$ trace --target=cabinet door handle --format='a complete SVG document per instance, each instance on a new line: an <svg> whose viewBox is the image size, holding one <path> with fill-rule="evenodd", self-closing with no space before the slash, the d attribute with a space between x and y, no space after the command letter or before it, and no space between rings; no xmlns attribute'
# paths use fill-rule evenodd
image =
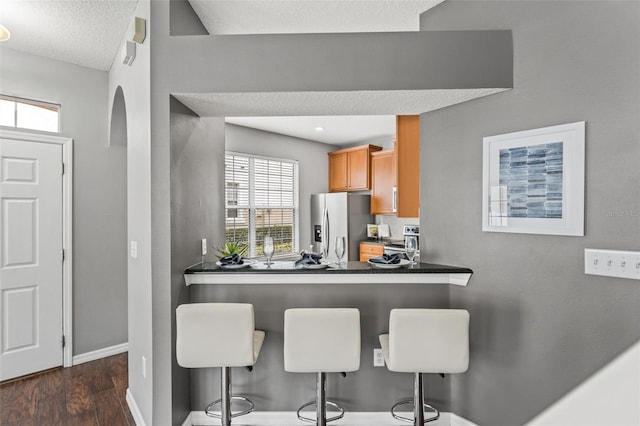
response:
<svg viewBox="0 0 640 426"><path fill-rule="evenodd" d="M395 213L397 212L397 187L395 186L393 186L392 193L392 212Z"/></svg>

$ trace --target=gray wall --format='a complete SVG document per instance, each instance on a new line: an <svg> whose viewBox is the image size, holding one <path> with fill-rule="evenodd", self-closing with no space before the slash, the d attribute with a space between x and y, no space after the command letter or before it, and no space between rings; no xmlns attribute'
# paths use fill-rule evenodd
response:
<svg viewBox="0 0 640 426"><path fill-rule="evenodd" d="M422 256L436 262L467 265L475 271L468 288L451 288L450 306L471 310L471 358L469 371L452 379L452 411L482 425L514 425L526 422L640 339L640 288L638 281L583 275L583 250L587 247L640 250L640 134L638 124L640 113L640 4L636 2L615 2L463 1L449 0L421 17L422 30L511 28L514 40L514 90L422 115L421 179L422 197L421 223L428 250ZM481 232L482 137L486 136L582 120L586 120L586 237L572 237L486 233ZM609 212L629 212L618 216Z"/></svg>
<svg viewBox="0 0 640 426"><path fill-rule="evenodd" d="M299 165L299 250L307 249L311 243L310 216L310 195L316 193L327 192L328 178L328 166L327 153L337 149L338 147L317 142L230 124L227 124L225 133L226 143L226 150L257 155L297 160Z"/></svg>
<svg viewBox="0 0 640 426"><path fill-rule="evenodd" d="M76 355L127 342L126 189L126 149L121 146L108 146L108 122L107 73L20 52L0 47L0 92L3 94L61 103L61 134L74 139L73 221L73 351Z"/></svg>
<svg viewBox="0 0 640 426"><path fill-rule="evenodd" d="M190 265L202 261L200 240L206 237L209 248L208 260L214 260L212 246L219 247L224 243L224 234L218 231L224 227L224 188L219 182L224 182L224 119L213 117L199 117L175 99L171 100L171 203L172 269L172 285L177 290L172 296L172 304L178 305L190 302L189 288L184 285L183 272L186 265ZM172 401L173 411L173 423L181 423L188 414L190 403L190 382L185 370L174 364ZM175 339L172 343L172 359L175 358ZM172 328L175 328L175 319L172 315Z"/></svg>
<svg viewBox="0 0 640 426"><path fill-rule="evenodd" d="M127 144L126 148L127 162L127 207L128 241L137 241L137 258L128 257L128 302L129 368L128 383L130 394L147 424L152 424L154 359L152 335L152 293L153 295L151 256L152 243L151 236L151 172L150 157L151 153L150 120L150 53L151 37L149 33L151 28L149 4L148 0L139 0L134 15L147 19L147 37L144 44L137 44L135 60L131 66L124 65L115 59L109 72L109 112L117 89L121 87L125 101L127 117ZM146 378L142 366L143 356L147 362ZM132 34L133 19L126 34Z"/></svg>

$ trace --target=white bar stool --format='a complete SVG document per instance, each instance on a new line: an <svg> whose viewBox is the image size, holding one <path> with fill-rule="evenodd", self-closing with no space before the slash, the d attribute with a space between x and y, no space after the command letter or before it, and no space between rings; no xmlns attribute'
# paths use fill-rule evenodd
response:
<svg viewBox="0 0 640 426"><path fill-rule="evenodd" d="M297 415L300 420L314 423L318 426L325 426L328 422L340 419L344 414L344 409L337 404L326 399L326 373L344 373L358 370L360 365L360 353L361 339L359 310L355 308L300 308L286 310L284 318L284 367L286 372L307 373L317 373L316 394L316 400L305 404L297 410ZM316 419L301 416L301 410L312 405L316 405ZM339 411L338 415L327 419L326 414L327 405L334 407Z"/></svg>
<svg viewBox="0 0 640 426"><path fill-rule="evenodd" d="M425 423L439 418L440 412L433 407L424 403L422 373L460 373L468 370L469 358L469 314L467 310L445 309L393 309L390 314L389 327L389 334L384 334L379 336L387 366L390 371L414 373L414 399L397 402L390 411L394 418L412 423L416 426L421 426ZM397 415L395 410L399 405L413 404L414 419ZM425 420L424 409L430 410L436 415Z"/></svg>
<svg viewBox="0 0 640 426"><path fill-rule="evenodd" d="M176 327L177 331L176 354L178 365L187 368L202 368L221 367L221 398L208 405L205 410L207 416L219 418L223 426L231 425L231 418L251 413L255 405L245 397L231 395L231 367L247 367L250 372L257 360L265 337L265 332L254 329L254 310L252 304L216 303L192 303L178 306L176 310ZM240 400L248 404L250 408L237 412L232 412L231 400ZM213 413L212 407L220 402L220 414Z"/></svg>

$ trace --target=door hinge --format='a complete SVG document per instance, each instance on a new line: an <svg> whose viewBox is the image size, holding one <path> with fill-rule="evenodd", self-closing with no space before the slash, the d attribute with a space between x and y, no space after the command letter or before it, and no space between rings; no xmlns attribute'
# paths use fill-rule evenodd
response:
<svg viewBox="0 0 640 426"><path fill-rule="evenodd" d="M64 348L66 346L66 342L65 335L62 335L61 344L62 342L62 347Z"/></svg>
<svg viewBox="0 0 640 426"><path fill-rule="evenodd" d="M63 248L61 251L61 261L63 261L64 263L65 257L65 251Z"/></svg>
<svg viewBox="0 0 640 426"><path fill-rule="evenodd" d="M65 171L65 164L63 161L61 164L61 174L64 175Z"/></svg>

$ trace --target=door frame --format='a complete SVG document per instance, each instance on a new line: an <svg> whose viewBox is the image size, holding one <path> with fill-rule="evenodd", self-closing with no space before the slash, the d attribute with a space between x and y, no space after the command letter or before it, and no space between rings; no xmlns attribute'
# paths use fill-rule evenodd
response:
<svg viewBox="0 0 640 426"><path fill-rule="evenodd" d="M73 138L46 134L0 129L0 138L20 141L56 144L62 147L62 159L64 170L62 174L62 196L63 238L62 245L64 252L64 258L62 267L63 275L62 280L63 302L62 310L63 320L63 328L62 332L65 337L65 345L63 349L63 367L72 367L73 355L73 335L72 297L73 251L73 228L72 224L73 214Z"/></svg>

